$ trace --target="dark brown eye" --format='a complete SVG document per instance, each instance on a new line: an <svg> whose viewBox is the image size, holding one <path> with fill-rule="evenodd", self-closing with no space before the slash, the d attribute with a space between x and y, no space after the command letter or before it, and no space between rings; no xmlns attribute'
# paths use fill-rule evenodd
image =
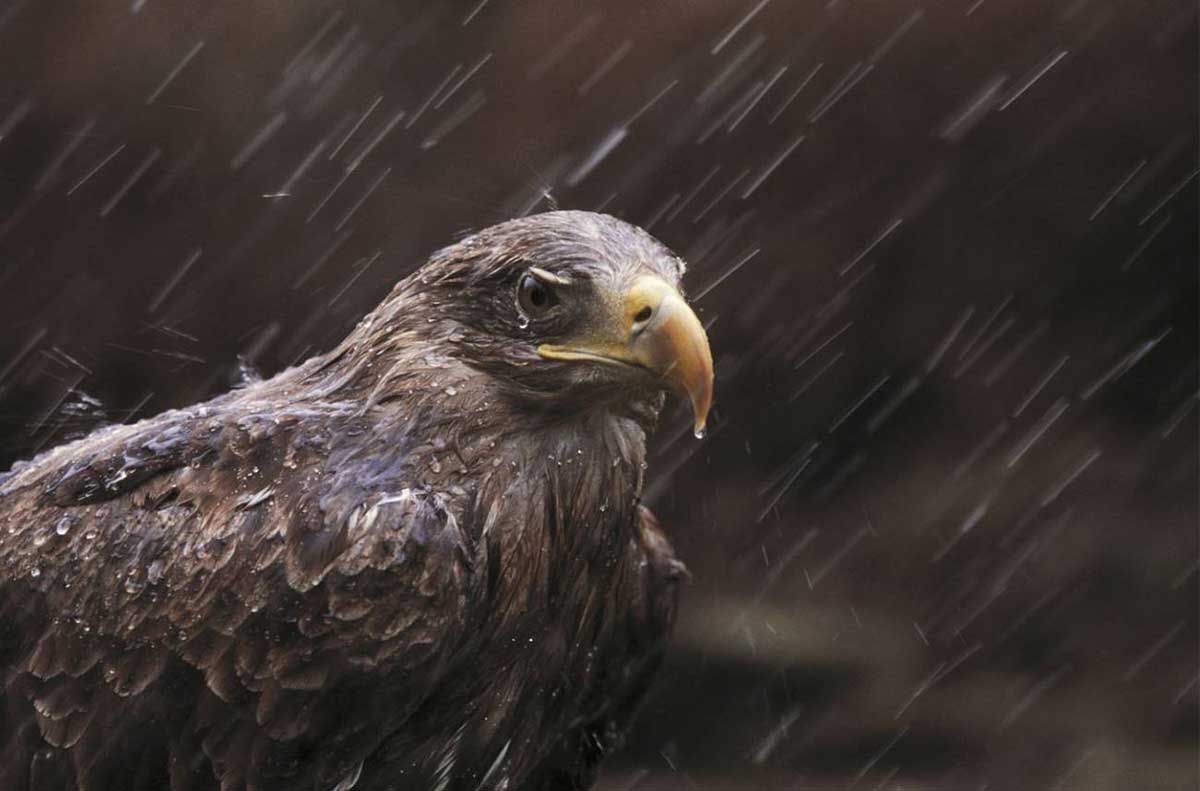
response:
<svg viewBox="0 0 1200 791"><path fill-rule="evenodd" d="M526 317L533 318L543 314L556 304L557 300L555 295L547 285L531 274L524 274L519 282L517 298L519 308Z"/></svg>

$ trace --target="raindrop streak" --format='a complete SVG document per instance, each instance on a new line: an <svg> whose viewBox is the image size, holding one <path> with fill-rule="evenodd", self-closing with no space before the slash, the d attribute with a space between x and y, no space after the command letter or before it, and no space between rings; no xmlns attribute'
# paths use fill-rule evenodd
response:
<svg viewBox="0 0 1200 791"><path fill-rule="evenodd" d="M905 383L879 410L867 423L867 433L875 433L882 425L911 395L915 393L921 384L921 380L916 377L910 377Z"/></svg>
<svg viewBox="0 0 1200 791"><path fill-rule="evenodd" d="M374 137L361 148L359 152L354 155L346 167L347 173L352 172L358 168L361 164L372 152L394 129L406 115L404 109L399 109L381 128Z"/></svg>
<svg viewBox="0 0 1200 791"><path fill-rule="evenodd" d="M958 321L954 324L949 332L938 345L925 364L924 369L926 374L932 373L964 328L967 323L973 315L975 310L974 306L968 306Z"/></svg>
<svg viewBox="0 0 1200 791"><path fill-rule="evenodd" d="M354 173L354 168L348 167L339 179L322 198L308 215L305 221L306 224L310 223L330 200L338 190L350 177Z"/></svg>
<svg viewBox="0 0 1200 791"><path fill-rule="evenodd" d="M814 108L808 116L809 123L815 123L823 116L839 101L847 94L874 68L873 64L859 62L853 65L850 69L834 87Z"/></svg>
<svg viewBox="0 0 1200 791"><path fill-rule="evenodd" d="M1010 425L1007 421L1003 421L990 432L967 456L955 469L952 474L953 479L959 479L984 455L990 450L1009 429Z"/></svg>
<svg viewBox="0 0 1200 791"><path fill-rule="evenodd" d="M1197 687L1198 682L1200 682L1200 673L1197 673L1181 688L1172 701L1173 704L1179 704L1187 694L1192 690Z"/></svg>
<svg viewBox="0 0 1200 791"><path fill-rule="evenodd" d="M353 285L361 275L382 257L382 251L376 251L370 258L364 259L361 265L357 266L355 272L347 281L342 288L337 291L327 304L331 306L341 298Z"/></svg>
<svg viewBox="0 0 1200 791"><path fill-rule="evenodd" d="M1200 400L1200 391L1188 397L1175 411L1169 419L1161 432L1161 436L1164 440L1169 437L1183 420L1187 416Z"/></svg>
<svg viewBox="0 0 1200 791"><path fill-rule="evenodd" d="M334 225L334 231L337 232L341 231L343 227L390 174L392 168L388 167L383 170L370 185L363 194L345 213Z"/></svg>
<svg viewBox="0 0 1200 791"><path fill-rule="evenodd" d="M839 350L836 354L807 379L788 399L788 403L792 403L811 388L830 368L845 356L845 350Z"/></svg>
<svg viewBox="0 0 1200 791"><path fill-rule="evenodd" d="M1010 455L1006 463L1006 468L1012 469L1042 436L1069 408L1069 400L1060 397L1047 411L1039 421L1016 446Z"/></svg>
<svg viewBox="0 0 1200 791"><path fill-rule="evenodd" d="M290 197L297 181L302 178L323 151L327 144L327 139L322 139L317 144L306 156L299 165L273 195L273 197Z"/></svg>
<svg viewBox="0 0 1200 791"><path fill-rule="evenodd" d="M662 98L679 84L679 80L672 80L657 92L649 99L625 121L625 126L630 126L658 103Z"/></svg>
<svg viewBox="0 0 1200 791"><path fill-rule="evenodd" d="M1068 54L1068 50L1061 50L1042 66L1034 71L1026 80L1022 82L1012 95L1001 104L998 109L1002 111L1008 108Z"/></svg>
<svg viewBox="0 0 1200 791"><path fill-rule="evenodd" d="M292 285L292 289L297 289L310 279L341 247L349 238L352 234L352 230L347 230L334 240L316 260Z"/></svg>
<svg viewBox="0 0 1200 791"><path fill-rule="evenodd" d="M839 276L844 276L876 247L893 233L903 222L903 218L897 218L869 244L869 245L847 264L840 268L838 272Z"/></svg>
<svg viewBox="0 0 1200 791"><path fill-rule="evenodd" d="M1061 667L1046 678L1034 685L1029 691L1002 719L999 727L1003 729L1012 724L1026 711L1067 672L1072 669L1069 664Z"/></svg>
<svg viewBox="0 0 1200 791"><path fill-rule="evenodd" d="M850 784L849 788L853 789L871 770L884 756L891 749L892 749L909 730L909 726L904 726L880 751L870 758L858 773Z"/></svg>
<svg viewBox="0 0 1200 791"><path fill-rule="evenodd" d="M1120 193L1129 183L1147 164L1147 160L1142 158L1134 167L1103 199L1092 212L1089 216L1089 222L1094 221Z"/></svg>
<svg viewBox="0 0 1200 791"><path fill-rule="evenodd" d="M1172 199L1187 186L1188 183L1200 173L1200 167L1194 169L1187 175L1159 201L1139 220L1139 225L1143 225L1168 203Z"/></svg>
<svg viewBox="0 0 1200 791"><path fill-rule="evenodd" d="M462 68L462 64L456 64L453 68L434 89L425 100L404 124L405 129L410 129L419 119ZM364 114L347 135L347 139L361 124L366 117ZM377 106L382 97L378 97L368 112Z"/></svg>
<svg viewBox="0 0 1200 791"><path fill-rule="evenodd" d="M1054 487L1045 495L1041 501L1041 506L1045 507L1050 505L1061 495L1063 491L1082 475L1085 470L1103 454L1100 450L1094 450L1073 470L1058 484Z"/></svg>
<svg viewBox="0 0 1200 791"><path fill-rule="evenodd" d="M1048 383L1066 364L1070 360L1069 355L1063 355L1033 387L1011 415L1014 418L1018 417L1040 393Z"/></svg>
<svg viewBox="0 0 1200 791"><path fill-rule="evenodd" d="M1008 355L1001 359L984 378L983 382L985 386L990 386L997 382L1007 371L1049 327L1049 323L1045 321L1040 321L1033 330L1010 351Z"/></svg>
<svg viewBox="0 0 1200 791"><path fill-rule="evenodd" d="M868 64L878 64L896 45L924 16L924 10L917 7L900 25L867 59Z"/></svg>
<svg viewBox="0 0 1200 791"><path fill-rule="evenodd" d="M250 140L233 158L230 163L230 168L235 171L240 169L283 125L287 120L287 113L279 112L262 128Z"/></svg>
<svg viewBox="0 0 1200 791"><path fill-rule="evenodd" d="M1172 218L1169 213L1165 218L1156 225L1147 236L1121 265L1120 270L1126 273L1156 238L1166 227Z"/></svg>
<svg viewBox="0 0 1200 791"><path fill-rule="evenodd" d="M761 765L767 761L771 754L787 735L789 730L799 719L806 708L802 705L797 705L783 716L777 726L759 743L750 759L755 765Z"/></svg>
<svg viewBox="0 0 1200 791"><path fill-rule="evenodd" d="M559 38L558 43L548 51L544 57L534 63L526 73L527 78L532 81L540 78L546 74L560 61L580 44L602 20L602 15L598 13L593 13L586 17L574 28Z"/></svg>
<svg viewBox="0 0 1200 791"><path fill-rule="evenodd" d="M804 90L824 65L823 63L818 63L802 80L798 86L793 91L778 107L769 118L768 123L773 124Z"/></svg>
<svg viewBox="0 0 1200 791"><path fill-rule="evenodd" d="M668 222L672 222L684 209L704 188L720 170L720 165L713 165L701 180L676 207L667 217Z"/></svg>
<svg viewBox="0 0 1200 791"><path fill-rule="evenodd" d="M626 39L614 52L610 54L584 82L577 88L577 94L581 96L585 95L610 71L627 55L632 48L633 44L632 40Z"/></svg>
<svg viewBox="0 0 1200 791"><path fill-rule="evenodd" d="M567 177L566 182L568 186L576 186L581 182L609 155L625 140L629 132L627 126L620 126L610 131L581 163Z"/></svg>
<svg viewBox="0 0 1200 791"><path fill-rule="evenodd" d="M127 146L124 144L120 144L82 177L65 193L69 196L75 192L102 169Z"/></svg>
<svg viewBox="0 0 1200 791"><path fill-rule="evenodd" d="M483 9L490 0L481 0L465 17L462 22L462 26L467 26Z"/></svg>
<svg viewBox="0 0 1200 791"><path fill-rule="evenodd" d="M33 188L35 192L40 192L47 188L57 176L59 170L63 164L78 147L90 135L96 124L96 119L92 118L87 121L74 133L68 136L69 138L62 150L53 158L36 180Z"/></svg>
<svg viewBox="0 0 1200 791"><path fill-rule="evenodd" d="M747 188L740 196L742 200L748 199L770 176L783 162L805 139L805 134L800 134L796 139L789 144L764 168L762 172Z"/></svg>
<svg viewBox="0 0 1200 791"><path fill-rule="evenodd" d="M756 247L747 253L712 283L694 296L693 300L697 301L701 299L740 269L760 252L761 248Z"/></svg>
<svg viewBox="0 0 1200 791"><path fill-rule="evenodd" d="M106 218L127 194L158 159L161 155L161 149L155 148L138 166L129 177L105 204L99 213L99 218Z"/></svg>
<svg viewBox="0 0 1200 791"><path fill-rule="evenodd" d="M991 500L984 500L969 513L950 540L937 551L931 558L931 563L939 562L957 545L959 541L978 525L990 510Z"/></svg>
<svg viewBox="0 0 1200 791"><path fill-rule="evenodd" d="M315 34L311 37L294 57L284 66L283 71L285 75L294 71L300 63L304 61L312 52L320 42L341 20L344 12L342 9L337 9Z"/></svg>
<svg viewBox="0 0 1200 791"><path fill-rule="evenodd" d="M736 185L750 173L749 169L745 169L732 180L714 197L710 201L696 216L692 222L698 222L705 216L724 198L736 187Z"/></svg>
<svg viewBox="0 0 1200 791"><path fill-rule="evenodd" d="M1159 335L1139 345L1081 393L1081 400L1089 400L1100 389L1109 383L1120 378L1138 363L1164 339L1172 331L1169 327Z"/></svg>
<svg viewBox="0 0 1200 791"><path fill-rule="evenodd" d="M745 15L728 31L714 44L710 51L710 55L716 55L746 26L767 4L770 0L760 0L760 2L755 6Z"/></svg>
<svg viewBox="0 0 1200 791"><path fill-rule="evenodd" d="M963 361L953 373L953 378L957 379L963 375L980 359L1015 325L1016 319L1010 316Z"/></svg>
<svg viewBox="0 0 1200 791"><path fill-rule="evenodd" d="M453 112L444 120L434 128L432 132L424 139L419 147L423 150L427 150L437 145L444 137L467 121L474 114L486 104L486 99L482 91L477 91L470 96Z"/></svg>
<svg viewBox="0 0 1200 791"><path fill-rule="evenodd" d="M46 335L48 331L47 327L43 326L37 330L30 339L5 366L0 372L0 382L3 382L6 378L37 345Z"/></svg>
<svg viewBox="0 0 1200 791"><path fill-rule="evenodd" d="M205 40L199 40L192 48L177 64L166 76L145 100L145 105L152 105L155 101L166 89L171 83L203 48L205 45Z"/></svg>
<svg viewBox="0 0 1200 791"><path fill-rule="evenodd" d="M152 300L148 308L149 313L155 313L163 302L176 287L191 267L202 256L202 248L196 247L191 252L174 275Z"/></svg>
<svg viewBox="0 0 1200 791"><path fill-rule="evenodd" d="M27 99L21 101L0 124L0 143L4 140L29 113L33 108L33 103Z"/></svg>
<svg viewBox="0 0 1200 791"><path fill-rule="evenodd" d="M1014 295L1010 292L993 311L979 328L972 335L970 339L959 352L957 360L961 361L964 360L990 327L993 322L998 318L1012 301Z"/></svg>
<svg viewBox="0 0 1200 791"><path fill-rule="evenodd" d="M944 661L939 663L932 673L920 684L909 699L898 709L893 718L898 719L922 694L948 676L961 665L969 659L983 647L981 643L975 643L954 660L948 664Z"/></svg>
<svg viewBox="0 0 1200 791"><path fill-rule="evenodd" d="M737 127L749 114L782 76L786 73L788 68L786 65L779 68L771 78L753 93L752 98L747 102L744 110L731 122L727 128L727 133L732 133Z"/></svg>
<svg viewBox="0 0 1200 791"><path fill-rule="evenodd" d="M731 77L743 67L754 53L766 42L766 37L760 34L733 57L696 98L696 104L704 104L723 91L724 87Z"/></svg>
<svg viewBox="0 0 1200 791"><path fill-rule="evenodd" d="M854 322L850 320L842 328L838 330L831 336L822 342L811 351L802 359L793 366L793 370L797 370L804 366L807 362L836 340L853 326Z"/></svg>
<svg viewBox="0 0 1200 791"><path fill-rule="evenodd" d="M1002 74L990 79L967 103L963 108L955 113L939 130L938 137L953 142L959 142L978 124L995 105L1001 90L1007 81L1007 75Z"/></svg>
<svg viewBox="0 0 1200 791"><path fill-rule="evenodd" d="M890 374L885 374L862 395L838 420L833 423L829 429L830 433L834 432L844 423L867 401L881 388L890 380Z"/></svg>
<svg viewBox="0 0 1200 791"><path fill-rule="evenodd" d="M333 160L370 116L382 101L382 95L378 95L345 134L341 140L333 150L329 154L328 159Z"/></svg>
<svg viewBox="0 0 1200 791"><path fill-rule="evenodd" d="M864 538L871 532L869 527L862 527L852 535L848 541L827 560L825 564L808 579L809 588L812 589Z"/></svg>
<svg viewBox="0 0 1200 791"><path fill-rule="evenodd" d="M654 227L680 198L682 194L677 192L671 195L650 217L642 226L648 231L652 231Z"/></svg>
<svg viewBox="0 0 1200 791"><path fill-rule="evenodd" d="M473 66L439 98L433 106L433 109L439 109L484 65L491 59L493 53L488 52Z"/></svg>

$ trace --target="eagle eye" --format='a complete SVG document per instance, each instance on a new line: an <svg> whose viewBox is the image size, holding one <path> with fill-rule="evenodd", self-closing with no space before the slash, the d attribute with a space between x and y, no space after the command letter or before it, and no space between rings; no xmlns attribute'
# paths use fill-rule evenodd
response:
<svg viewBox="0 0 1200 791"><path fill-rule="evenodd" d="M517 294L518 307L525 316L531 318L540 316L544 314L557 303L557 298L551 288L532 274L527 273L522 276L518 285Z"/></svg>

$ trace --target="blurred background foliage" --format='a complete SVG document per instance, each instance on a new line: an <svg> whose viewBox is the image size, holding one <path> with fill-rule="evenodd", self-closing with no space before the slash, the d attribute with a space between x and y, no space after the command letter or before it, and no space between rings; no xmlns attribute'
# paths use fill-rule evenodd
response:
<svg viewBox="0 0 1200 791"><path fill-rule="evenodd" d="M428 253L476 227L552 206L605 210L647 227L689 260L688 288L710 330L718 367L717 411L708 440L694 442L681 412L671 414L656 440L648 496L694 573L669 661L625 752L610 761L605 789L818 787L1195 788L1197 781L1197 6L1190 0L661 0L657 2L138 0L5 0L0 18L0 467L108 421L126 421L199 400L328 348Z"/></svg>

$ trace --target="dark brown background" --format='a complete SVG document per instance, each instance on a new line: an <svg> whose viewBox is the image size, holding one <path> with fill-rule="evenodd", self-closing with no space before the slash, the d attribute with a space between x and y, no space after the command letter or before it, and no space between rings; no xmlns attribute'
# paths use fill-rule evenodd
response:
<svg viewBox="0 0 1200 791"><path fill-rule="evenodd" d="M911 787L1182 788L1197 785L1197 18L1192 0L907 0L438 3L127 0L5 0L0 22L0 467L106 420L125 420L206 398L238 381L240 367L269 373L331 345L430 251L472 228L549 206L606 209L651 229L691 261L688 286L709 326L718 366L717 413L709 439L696 443L676 413L658 438L649 495L694 573L671 658L627 751L612 761L605 788Z"/></svg>

